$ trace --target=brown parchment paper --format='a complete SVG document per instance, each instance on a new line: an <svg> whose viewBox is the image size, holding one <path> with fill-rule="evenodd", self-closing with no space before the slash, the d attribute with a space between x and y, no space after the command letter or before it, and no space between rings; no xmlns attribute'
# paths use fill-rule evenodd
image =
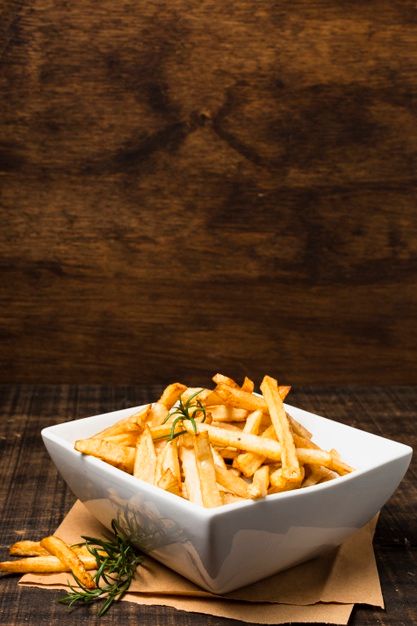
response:
<svg viewBox="0 0 417 626"><path fill-rule="evenodd" d="M149 557L139 569L137 579L133 582L125 600L146 605L164 605L183 611L196 612L242 620L249 623L278 624L291 622L347 624L354 604L359 603L380 607L384 606L372 544L373 535L377 519L358 531L341 546L330 553L225 595L217 596L206 591ZM105 536L106 531L100 523L95 520L80 502L76 502L55 533L69 543L77 543L82 535ZM24 575L19 584L51 588L65 588L70 577L69 573L55 574Z"/></svg>

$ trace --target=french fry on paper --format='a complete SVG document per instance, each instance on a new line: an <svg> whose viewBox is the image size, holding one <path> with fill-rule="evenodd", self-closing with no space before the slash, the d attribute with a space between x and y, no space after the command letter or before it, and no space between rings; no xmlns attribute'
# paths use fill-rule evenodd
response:
<svg viewBox="0 0 417 626"><path fill-rule="evenodd" d="M56 536L52 535L41 540L40 544L44 548L52 555L61 560L70 570L76 578L78 580L86 587L93 590L96 586L94 581L90 574L86 570L82 561L79 557L63 540Z"/></svg>

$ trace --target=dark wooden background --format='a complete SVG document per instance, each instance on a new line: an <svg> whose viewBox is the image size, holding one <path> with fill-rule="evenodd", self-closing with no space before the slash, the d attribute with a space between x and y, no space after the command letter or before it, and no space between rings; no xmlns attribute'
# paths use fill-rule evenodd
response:
<svg viewBox="0 0 417 626"><path fill-rule="evenodd" d="M113 1L3 0L0 11L0 176L1 198L0 259L0 382L165 382L174 378L203 383L218 369L233 375L272 373L289 383L417 383L417 212L416 208L417 150L417 8L414 0L277 0L239 0L229 3L206 0Z"/></svg>

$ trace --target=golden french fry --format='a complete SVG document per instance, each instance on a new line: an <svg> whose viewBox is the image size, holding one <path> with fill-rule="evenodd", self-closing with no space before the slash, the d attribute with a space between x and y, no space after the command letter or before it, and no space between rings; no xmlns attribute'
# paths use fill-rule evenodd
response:
<svg viewBox="0 0 417 626"><path fill-rule="evenodd" d="M222 422L212 421L211 424L214 427L216 427L231 431L238 432L242 432L242 428L238 426L234 423Z"/></svg>
<svg viewBox="0 0 417 626"><path fill-rule="evenodd" d="M216 394L220 396L225 404L239 408L245 409L252 411L259 409L265 411L269 410L264 398L252 394L239 388L237 389L221 383L215 389ZM284 399L289 391L290 387L285 386L279 387L279 392L281 399Z"/></svg>
<svg viewBox="0 0 417 626"><path fill-rule="evenodd" d="M216 465L215 467L216 477L217 482L224 487L230 491L234 494L243 498L250 498L249 491L249 485L241 478L237 476L229 470Z"/></svg>
<svg viewBox="0 0 417 626"><path fill-rule="evenodd" d="M301 424L290 415L287 412L287 417L290 422L293 433L297 435L306 439L311 439L313 434L309 431Z"/></svg>
<svg viewBox="0 0 417 626"><path fill-rule="evenodd" d="M181 482L178 483L177 479L168 467L163 473L157 484L161 488L174 494L180 496L181 494Z"/></svg>
<svg viewBox="0 0 417 626"><path fill-rule="evenodd" d="M114 435L106 436L102 438L105 441L123 446L134 447L136 446L137 440L139 435L139 431L136 433L122 433Z"/></svg>
<svg viewBox="0 0 417 626"><path fill-rule="evenodd" d="M166 407L169 411L177 401L181 395L187 388L186 386L178 382L170 384L166 387L158 401L158 402Z"/></svg>
<svg viewBox="0 0 417 626"><path fill-rule="evenodd" d="M172 424L161 424L163 425L155 426L151 426L150 428L150 432L152 436L153 440L158 440L167 437L169 437L171 432Z"/></svg>
<svg viewBox="0 0 417 626"><path fill-rule="evenodd" d="M251 393L254 391L254 383L251 379L246 376L245 377L243 383L241 387L241 390L244 391Z"/></svg>
<svg viewBox="0 0 417 626"><path fill-rule="evenodd" d="M300 436L297 434L293 432L293 438L296 448L303 448L320 449L318 445L314 443L311 439Z"/></svg>
<svg viewBox="0 0 417 626"><path fill-rule="evenodd" d="M331 450L330 453L332 460L330 467L340 475L344 475L352 472L353 468L341 460L340 455L335 450Z"/></svg>
<svg viewBox="0 0 417 626"><path fill-rule="evenodd" d="M248 498L244 497L238 496L234 494L229 491L224 491L226 492L222 492L222 496L223 504L228 504L245 501Z"/></svg>
<svg viewBox="0 0 417 626"><path fill-rule="evenodd" d="M302 466L300 469L301 477L299 482L291 481L286 478L283 473L282 467L277 469L270 474L270 480L271 488L268 493L277 493L283 491L287 491L297 489L301 486L301 483L304 477L304 469Z"/></svg>
<svg viewBox="0 0 417 626"><path fill-rule="evenodd" d="M239 386L233 379L223 375L219 373L216 373L212 378L213 382L217 384L223 384L237 389L241 388Z"/></svg>
<svg viewBox="0 0 417 626"><path fill-rule="evenodd" d="M173 439L172 441L168 441L158 458L157 469L156 476L157 474L157 482L160 478L169 469L171 474L177 482L178 490L180 492L181 484L181 479L180 466L179 464L177 439ZM158 468L160 472L160 476L158 472Z"/></svg>
<svg viewBox="0 0 417 626"><path fill-rule="evenodd" d="M50 554L61 560L71 571L76 578L78 580L86 587L93 590L96 586L94 581L90 574L86 570L81 559L79 557L63 540L56 536L52 535L41 540L40 544L43 548L47 549Z"/></svg>
<svg viewBox="0 0 417 626"><path fill-rule="evenodd" d="M210 508L221 505L222 502L216 481L215 467L209 441L208 432L202 432L194 437L194 448L198 474L200 481L200 486L203 505Z"/></svg>
<svg viewBox="0 0 417 626"><path fill-rule="evenodd" d="M283 477L292 482L300 483L302 478L302 473L297 455L292 433L286 414L282 400L279 394L277 381L271 377L265 376L260 386L262 392L268 407L270 416L278 439L281 445L282 465L282 473Z"/></svg>
<svg viewBox="0 0 417 626"><path fill-rule="evenodd" d="M338 477L337 473L326 467L318 465L306 465L305 467L308 471L308 473L302 484L302 487L307 487L322 482L326 482L333 479Z"/></svg>
<svg viewBox="0 0 417 626"><path fill-rule="evenodd" d="M251 452L241 453L234 459L233 464L236 468L240 470L244 476L248 478L252 476L256 471L266 460L266 456L258 454ZM261 438L276 438L274 427L271 425L262 433Z"/></svg>
<svg viewBox="0 0 417 626"><path fill-rule="evenodd" d="M149 483L153 484L155 483L156 461L156 455L153 441L149 426L145 426L144 430L139 438L136 446L133 473L134 476Z"/></svg>
<svg viewBox="0 0 417 626"><path fill-rule="evenodd" d="M158 402L154 402L151 406L148 416L147 422L149 426L157 426L162 425L165 421L167 417L169 412L165 404Z"/></svg>
<svg viewBox="0 0 417 626"><path fill-rule="evenodd" d="M258 409L250 413L247 417L246 422L243 428L243 432L256 435L258 434L261 424L263 415L262 411Z"/></svg>
<svg viewBox="0 0 417 626"><path fill-rule="evenodd" d="M332 457L330 453L326 451L320 449L304 448L298 448L296 449L298 459L301 464L324 465L322 466L331 467L332 465Z"/></svg>
<svg viewBox="0 0 417 626"><path fill-rule="evenodd" d="M46 555L36 556L10 561L0 562L0 572L9 573L51 573L66 572L73 571L71 567L63 562L57 557L52 555L46 551ZM86 556L82 554L79 558L85 570L93 570L97 568L97 562L93 555Z"/></svg>
<svg viewBox="0 0 417 626"><path fill-rule="evenodd" d="M215 391L217 395L221 397L222 401L227 405L238 408L253 411L258 409L262 410L266 410L267 407L263 398L256 396L249 392L220 383L216 386Z"/></svg>
<svg viewBox="0 0 417 626"><path fill-rule="evenodd" d="M218 405L210 406L209 410L213 421L222 422L245 422L248 416L248 411L245 409L240 409L235 407L227 406L222 404Z"/></svg>
<svg viewBox="0 0 417 626"><path fill-rule="evenodd" d="M15 543L10 547L9 552L10 555L19 556L46 556L50 554L46 549L41 546L39 541L24 540Z"/></svg>
<svg viewBox="0 0 417 626"><path fill-rule="evenodd" d="M200 505L203 504L200 482L198 474L195 452L194 448L190 448L185 446L181 446L179 454L181 460L184 477L184 483L187 496L190 501Z"/></svg>
<svg viewBox="0 0 417 626"><path fill-rule="evenodd" d="M233 460L239 455L239 451L237 449L229 447L219 447L218 450L223 459L228 459Z"/></svg>
<svg viewBox="0 0 417 626"><path fill-rule="evenodd" d="M267 496L270 479L269 474L270 471L268 465L263 465L254 473L252 482L249 488L249 494L251 498L259 498Z"/></svg>
<svg viewBox="0 0 417 626"><path fill-rule="evenodd" d="M90 438L99 439L103 439L117 435L131 432L140 434L144 423L147 421L151 406L147 404L144 408L128 417L120 420L114 424L94 435Z"/></svg>
<svg viewBox="0 0 417 626"><path fill-rule="evenodd" d="M76 450L84 454L93 456L102 460L118 468L131 474L133 469L135 454L134 448L122 446L104 440L91 438L92 439L85 439L77 440L74 445Z"/></svg>
<svg viewBox="0 0 417 626"><path fill-rule="evenodd" d="M23 556L27 557L32 556L46 556L51 555L49 551L42 547L40 541L22 540L24 541L19 541L11 545L9 549L9 554L15 556ZM75 545L70 545L71 549L79 556L91 556L91 554L88 550L85 544L79 544Z"/></svg>
<svg viewBox="0 0 417 626"><path fill-rule="evenodd" d="M203 423L196 423L197 432L202 432L207 431L211 443L224 447L233 447L238 449L256 453L277 461L281 460L281 445L275 440L261 437L247 433L230 431ZM192 424L188 420L184 420L183 424L185 429L190 433L194 433Z"/></svg>
<svg viewBox="0 0 417 626"><path fill-rule="evenodd" d="M219 451L215 446L210 445L213 458L214 464L225 469L227 469L227 467L223 457Z"/></svg>

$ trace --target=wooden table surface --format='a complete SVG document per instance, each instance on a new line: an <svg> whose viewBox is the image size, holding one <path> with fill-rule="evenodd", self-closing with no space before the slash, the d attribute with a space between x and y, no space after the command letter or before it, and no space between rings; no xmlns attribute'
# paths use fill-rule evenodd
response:
<svg viewBox="0 0 417 626"><path fill-rule="evenodd" d="M71 419L149 402L158 396L160 388L156 386L67 386L6 385L0 387L1 424L0 429L0 468L2 479L0 486L2 512L1 535L2 557L6 557L8 545L21 538L37 538L53 532L75 500L58 475L42 444L40 431L43 427ZM406 476L398 490L382 511L375 537L375 550L386 606L386 611L367 607L355 607L351 625L411 625L417 623L417 462L415 458ZM367 387L329 388L316 386L295 389L290 400L293 404L384 436L417 446L416 410L417 402L417 387ZM143 625L218 626L239 626L237 621L180 612L164 607L140 607L126 602L121 604L100 620L83 607L72 614L56 601L61 592L17 587L17 576L4 576L0 582L0 622L7 625L26 624L99 624L139 623Z"/></svg>

